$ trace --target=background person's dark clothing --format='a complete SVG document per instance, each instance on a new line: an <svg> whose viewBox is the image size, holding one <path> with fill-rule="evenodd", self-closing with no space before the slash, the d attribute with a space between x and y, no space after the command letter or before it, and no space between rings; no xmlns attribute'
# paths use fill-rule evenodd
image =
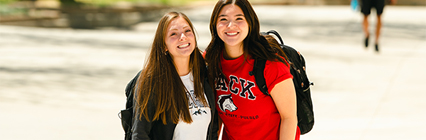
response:
<svg viewBox="0 0 426 140"><path fill-rule="evenodd" d="M369 15L371 13L371 9L374 7L376 9L377 15L381 15L383 12L383 11L385 4L385 0L360 0L361 12L365 15Z"/></svg>

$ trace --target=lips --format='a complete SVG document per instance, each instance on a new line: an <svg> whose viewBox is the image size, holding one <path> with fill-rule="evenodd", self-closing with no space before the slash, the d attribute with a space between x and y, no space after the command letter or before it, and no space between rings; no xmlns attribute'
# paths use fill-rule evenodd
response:
<svg viewBox="0 0 426 140"><path fill-rule="evenodd" d="M240 33L238 32L225 32L226 35L230 36L234 36Z"/></svg>
<svg viewBox="0 0 426 140"><path fill-rule="evenodd" d="M179 45L178 48L183 49L181 48L186 48L191 45L189 44L191 43L186 43L188 44Z"/></svg>

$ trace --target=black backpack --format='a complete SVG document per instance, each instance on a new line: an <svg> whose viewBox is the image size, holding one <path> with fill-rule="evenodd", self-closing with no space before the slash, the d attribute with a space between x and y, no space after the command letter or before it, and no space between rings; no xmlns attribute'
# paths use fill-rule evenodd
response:
<svg viewBox="0 0 426 140"><path fill-rule="evenodd" d="M132 130L131 132L132 127L134 114L133 111L134 92L134 88L136 84L137 80L139 76L140 72L127 84L127 85L125 89L126 101L126 108L120 111L119 116L119 117L121 120L122 126L125 132L125 140L131 140Z"/></svg>
<svg viewBox="0 0 426 140"><path fill-rule="evenodd" d="M266 35L274 35L280 42L279 44L284 52L287 56L290 64L290 71L293 76L293 81L296 93L297 99L297 109L298 125L302 134L308 133L312 128L314 124L314 117L313 108L310 90L310 86L314 84L308 80L305 69L305 61L303 56L297 51L293 48L285 45L280 36L275 30L271 30L267 32L261 32L261 34ZM266 84L264 77L264 71L266 60L260 59L255 59L253 70L252 74L255 76L255 80L260 89L264 94L269 96L268 90Z"/></svg>

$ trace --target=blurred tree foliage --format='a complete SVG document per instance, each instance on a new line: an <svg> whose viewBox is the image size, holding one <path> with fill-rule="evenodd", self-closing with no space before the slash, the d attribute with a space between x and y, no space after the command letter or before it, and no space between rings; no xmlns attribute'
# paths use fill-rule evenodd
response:
<svg viewBox="0 0 426 140"><path fill-rule="evenodd" d="M4 4L8 4L12 2L19 1L17 0L0 0L0 4L3 5Z"/></svg>
<svg viewBox="0 0 426 140"><path fill-rule="evenodd" d="M136 3L151 4L170 5L178 5L187 3L193 1L198 1L196 0L52 0L54 1L58 1L62 3L63 4L74 4L78 3L92 5L101 6L105 6L112 5L118 2L125 2ZM22 1L38 1L36 0L0 0L0 4L8 4L13 2ZM37 0L40 1L46 1L44 0Z"/></svg>
<svg viewBox="0 0 426 140"><path fill-rule="evenodd" d="M118 2L124 2L137 3L148 4L165 5L177 5L184 4L191 1L197 1L195 0L72 0L70 1L75 1L87 4L95 5L100 6L106 6L111 5Z"/></svg>

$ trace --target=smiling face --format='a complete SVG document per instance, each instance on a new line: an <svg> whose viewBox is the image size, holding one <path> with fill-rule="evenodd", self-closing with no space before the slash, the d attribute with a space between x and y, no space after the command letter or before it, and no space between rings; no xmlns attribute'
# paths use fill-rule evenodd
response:
<svg viewBox="0 0 426 140"><path fill-rule="evenodd" d="M217 33L219 37L225 43L225 47L242 47L243 41L247 36L248 34L249 28L243 12L239 6L233 4L229 4L225 6L224 6L220 12L217 21L217 25L216 27Z"/></svg>
<svg viewBox="0 0 426 140"><path fill-rule="evenodd" d="M167 47L166 49L172 57L173 59L180 58L185 58L189 59L190 55L194 50L196 45L194 33L191 27L185 19L181 17L177 17L177 18L172 20L168 26L166 35L165 40L166 45Z"/></svg>

